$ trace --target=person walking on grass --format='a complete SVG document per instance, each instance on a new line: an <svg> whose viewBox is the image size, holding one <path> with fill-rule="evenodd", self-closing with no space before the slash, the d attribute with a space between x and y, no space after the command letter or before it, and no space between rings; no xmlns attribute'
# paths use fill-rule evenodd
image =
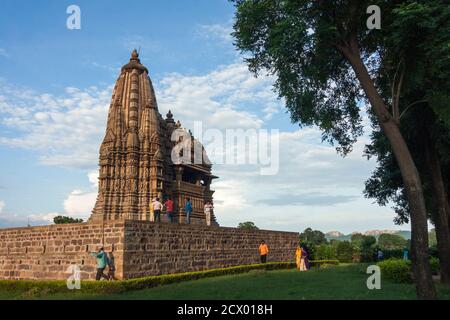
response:
<svg viewBox="0 0 450 320"><path fill-rule="evenodd" d="M108 276L104 274L104 271L106 267L107 263L107 257L103 247L101 247L98 252L92 252L91 255L92 256L96 257L97 261L97 268L96 279L97 281L101 280L101 278L107 279L108 281Z"/></svg>
<svg viewBox="0 0 450 320"><path fill-rule="evenodd" d="M301 246L301 250L300 267L300 271L307 271L309 268L308 252L304 246Z"/></svg>
<svg viewBox="0 0 450 320"><path fill-rule="evenodd" d="M186 221L186 224L190 224L190 214L191 214L193 210L191 202L189 197L188 196L185 206Z"/></svg>
<svg viewBox="0 0 450 320"><path fill-rule="evenodd" d="M211 224L211 216L214 208L212 203L210 202L212 201L207 201L205 204L204 209L205 217L207 226L210 226Z"/></svg>
<svg viewBox="0 0 450 320"><path fill-rule="evenodd" d="M115 267L115 260L114 256L112 252L111 251L107 257L108 271L108 272L107 276L109 281L114 280L116 280L115 275L116 268Z"/></svg>
<svg viewBox="0 0 450 320"><path fill-rule="evenodd" d="M407 247L406 246L403 250L403 260L407 261L409 258L409 252Z"/></svg>
<svg viewBox="0 0 450 320"><path fill-rule="evenodd" d="M170 196L168 198L164 204L164 205L166 209L166 214L169 221L171 224L173 221L173 201Z"/></svg>
<svg viewBox="0 0 450 320"><path fill-rule="evenodd" d="M266 263L267 261L267 257L269 250L267 245L263 239L261 242L258 250L260 255L260 259L261 263Z"/></svg>
<svg viewBox="0 0 450 320"><path fill-rule="evenodd" d="M163 206L161 202L160 203L158 196L152 203L153 210L154 214L154 219L155 223L156 221L160 222L160 217Z"/></svg>

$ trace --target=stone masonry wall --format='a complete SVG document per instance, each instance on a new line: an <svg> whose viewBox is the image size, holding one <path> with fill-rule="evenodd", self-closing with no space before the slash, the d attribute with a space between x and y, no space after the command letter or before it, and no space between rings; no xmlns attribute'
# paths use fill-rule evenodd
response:
<svg viewBox="0 0 450 320"><path fill-rule="evenodd" d="M261 230L251 231L234 228L218 227L212 227L197 225L157 224L146 222L127 221L125 227L124 278L132 278L153 275L194 271L248 264L259 263L258 248L261 240L265 240L269 248L268 261L295 261L295 250L298 243L298 233Z"/></svg>
<svg viewBox="0 0 450 320"><path fill-rule="evenodd" d="M193 271L255 263L259 263L258 247L260 241L264 239L269 247L268 261L294 261L295 249L298 242L298 233L260 230L256 231L249 231L233 228L134 221L117 221L103 224L84 223L22 228L0 229L0 279L67 279L69 275L66 271L71 264L77 264L81 270L81 279L94 279L96 272L96 259L89 253L97 250L102 244L107 252L113 252L117 270L115 276L119 279L133 278L150 275L155 275Z"/></svg>
<svg viewBox="0 0 450 320"><path fill-rule="evenodd" d="M81 279L95 279L96 269L96 261L95 257L90 256L90 252L97 251L102 244L107 252L113 252L117 270L116 274L118 278L122 277L123 244L124 222L117 222L109 224L91 224L87 223L54 225L24 228L0 229L0 279L67 279L70 274L66 273L70 264L77 264L81 270Z"/></svg>

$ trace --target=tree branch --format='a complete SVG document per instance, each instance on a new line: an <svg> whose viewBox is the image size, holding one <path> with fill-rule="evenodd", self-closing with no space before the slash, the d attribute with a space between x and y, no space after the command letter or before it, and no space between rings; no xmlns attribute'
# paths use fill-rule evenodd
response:
<svg viewBox="0 0 450 320"><path fill-rule="evenodd" d="M400 114L399 119L400 120L405 113L413 106L417 104L423 103L428 101L425 99L421 99L423 100L419 100L412 103L408 105L402 113Z"/></svg>
<svg viewBox="0 0 450 320"><path fill-rule="evenodd" d="M401 71L400 75L400 79L397 85L397 76L400 70L403 60L401 59L398 64L394 75L391 91L392 93L392 115L394 120L398 123L400 119L399 114L399 100L400 92L403 81L404 74L404 70Z"/></svg>

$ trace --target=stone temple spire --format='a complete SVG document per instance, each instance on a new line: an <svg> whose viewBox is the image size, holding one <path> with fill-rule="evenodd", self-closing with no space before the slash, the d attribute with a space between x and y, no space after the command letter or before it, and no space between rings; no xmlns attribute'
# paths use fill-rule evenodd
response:
<svg viewBox="0 0 450 320"><path fill-rule="evenodd" d="M214 191L210 189L211 181L217 177L211 174L211 164L205 162L201 164L176 164L172 162L171 155L178 141L172 141L172 133L181 126L179 121L175 123L173 113L169 110L165 119L161 116L152 82L148 70L141 62L137 51L133 50L130 59L122 68L113 90L108 116L105 136L100 147L98 196L89 222L98 222L108 220L151 220L150 205L154 197L172 197L174 204L174 219L179 222L185 222L184 205L188 196L192 200L193 210L190 217L191 224L206 223L203 208L205 201L212 201ZM216 224L214 214L210 223Z"/></svg>
<svg viewBox="0 0 450 320"><path fill-rule="evenodd" d="M157 171L161 172L162 168L151 168L155 163L152 159L152 154L159 150L159 158L162 151L159 137L161 116L158 111L157 103L152 83L148 75L148 70L140 61L138 53L135 48L131 54L129 62L122 67L113 92L109 113L105 137L100 148L99 194L90 221L120 219L141 219L148 216L151 197L158 194L157 186L163 183L151 183L151 171Z"/></svg>

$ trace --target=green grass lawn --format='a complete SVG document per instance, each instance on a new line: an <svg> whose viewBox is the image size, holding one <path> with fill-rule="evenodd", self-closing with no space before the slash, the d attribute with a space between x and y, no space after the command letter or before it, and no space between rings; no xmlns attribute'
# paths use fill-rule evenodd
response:
<svg viewBox="0 0 450 320"><path fill-rule="evenodd" d="M382 279L381 290L368 290L366 286L366 265L360 264L358 265L341 265L333 268L321 270L313 270L301 273L296 270L287 270L265 271L259 270L237 275L222 276L189 281L136 291L107 295L84 294L74 291L70 293L45 295L45 292L35 295L31 292L5 292L0 290L0 299L105 299L192 299L415 299L415 289L413 285L407 284L397 284ZM450 299L450 287L437 284L440 299Z"/></svg>

